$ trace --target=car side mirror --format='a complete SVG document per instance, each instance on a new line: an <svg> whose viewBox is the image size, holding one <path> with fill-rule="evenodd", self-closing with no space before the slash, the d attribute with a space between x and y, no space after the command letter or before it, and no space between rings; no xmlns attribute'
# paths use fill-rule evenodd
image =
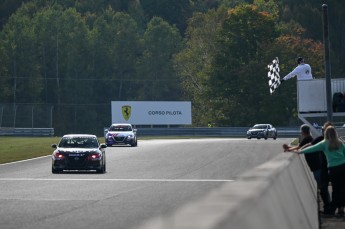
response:
<svg viewBox="0 0 345 229"><path fill-rule="evenodd" d="M53 148L57 148L57 144L52 144L51 147Z"/></svg>
<svg viewBox="0 0 345 229"><path fill-rule="evenodd" d="M102 143L101 145L100 143L100 148L107 148L106 144Z"/></svg>

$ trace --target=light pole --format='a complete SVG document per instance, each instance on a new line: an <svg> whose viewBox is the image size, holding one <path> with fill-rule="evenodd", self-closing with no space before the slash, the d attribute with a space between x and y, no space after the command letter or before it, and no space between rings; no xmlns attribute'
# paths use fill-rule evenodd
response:
<svg viewBox="0 0 345 229"><path fill-rule="evenodd" d="M323 31L324 51L325 72L326 84L327 114L327 120L329 121L333 121L332 104L331 77L330 56L329 38L328 23L328 5L324 4L322 5L323 13Z"/></svg>

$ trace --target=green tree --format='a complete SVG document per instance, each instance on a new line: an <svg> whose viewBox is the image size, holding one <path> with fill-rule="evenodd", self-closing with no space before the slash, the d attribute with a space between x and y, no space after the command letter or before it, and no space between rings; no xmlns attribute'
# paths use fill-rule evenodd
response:
<svg viewBox="0 0 345 229"><path fill-rule="evenodd" d="M0 4L0 28L4 28L2 27L7 23L8 19L21 5L22 4L26 2L28 2L31 0L3 0Z"/></svg>
<svg viewBox="0 0 345 229"><path fill-rule="evenodd" d="M95 22L92 32L93 62L93 75L103 80L102 87L98 87L98 93L104 96L97 98L98 101L125 100L132 96L134 88L134 82L136 74L135 69L135 64L140 53L139 40L139 35L137 31L137 25L133 18L125 13L115 12L111 9L107 9ZM104 91L105 86L111 90Z"/></svg>
<svg viewBox="0 0 345 229"><path fill-rule="evenodd" d="M186 31L186 44L184 49L176 55L174 63L175 63L175 68L182 82L183 91L184 95L184 99L193 101L193 124L197 126L205 126L209 123L213 122L213 118L211 112L209 112L210 102L206 94L208 85L207 84L209 77L208 71L212 65L213 60L213 56L216 50L217 33L220 28L222 23L226 17L227 13L226 8L220 8L217 10L211 10L206 13L197 13L189 20L188 27Z"/></svg>
<svg viewBox="0 0 345 229"><path fill-rule="evenodd" d="M140 2L145 13L150 20L154 17L160 17L169 23L169 24L174 25L178 28L181 34L183 34L187 26L187 20L192 14L192 9L190 0L173 0L175 1L167 0L141 0Z"/></svg>
<svg viewBox="0 0 345 229"><path fill-rule="evenodd" d="M11 77L11 88L4 89L6 92L11 91L13 103L23 103L33 101L41 101L40 98L43 87L42 77L40 73L40 67L38 63L38 57L36 47L37 42L36 41L33 26L31 23L31 11L36 8L31 4L25 4L16 13L12 15L2 31L1 36L2 51L4 56L9 58L4 60L3 64L7 67L7 72L4 77Z"/></svg>
<svg viewBox="0 0 345 229"><path fill-rule="evenodd" d="M291 71L291 70L297 66L295 60L298 55L304 56L306 60L312 67L312 73L315 78L320 78L324 75L323 56L323 46L321 42L303 38L299 36L285 35L281 35L280 37L276 38L274 42L267 47L267 51L265 55L265 59L275 56L280 57L280 72L281 78ZM274 120L278 123L289 125L294 123L293 120L297 120L297 99L296 80L289 80L278 88L271 96L266 97L265 107L271 111L266 113L268 120Z"/></svg>
<svg viewBox="0 0 345 229"><path fill-rule="evenodd" d="M259 11L257 7L253 5L241 5L233 9L229 10L228 18L225 20L219 33L218 45L213 64L210 73L210 77L208 81L209 87L209 95L212 99L213 116L217 121L219 125L244 125L246 121L255 118L256 113L248 112L252 109L259 107L263 96L261 92L265 90L266 79L265 81L266 74L259 74L259 70L255 70L259 65L263 66L263 51L262 46L273 41L278 34L275 30L275 19L272 14Z"/></svg>
<svg viewBox="0 0 345 229"><path fill-rule="evenodd" d="M61 37L59 27L60 27L58 19L61 17L62 11L62 7L55 6L47 9L38 11L32 21L35 26L34 31L36 35L37 43L37 47L40 58L39 60L41 68L41 73L44 79L44 89L42 97L44 102L49 103L61 103L61 85L59 65L59 37Z"/></svg>
<svg viewBox="0 0 345 229"><path fill-rule="evenodd" d="M75 9L70 8L56 13L56 18L51 19L56 21L52 24L57 26L51 30L53 39L55 40L55 44L52 46L56 49L52 57L55 57L55 75L57 84L59 84L58 104L63 103L72 104L85 103L89 101L92 94L92 85L86 80L91 77L88 72L90 56L88 39L89 35L89 31L85 23L85 21L82 17Z"/></svg>
<svg viewBox="0 0 345 229"><path fill-rule="evenodd" d="M142 40L144 51L143 49L143 54L138 63L137 73L140 78L139 80L140 88L138 92L139 93L137 99L142 100L179 100L180 96L180 86L179 81L173 66L173 56L181 49L182 39L176 27L170 25L162 19L155 16L148 24Z"/></svg>
<svg viewBox="0 0 345 229"><path fill-rule="evenodd" d="M342 62L342 58L345 54L345 25L343 22L345 19L344 13L345 7L345 1L317 0L311 1L313 0L283 0L281 12L281 23L292 23L301 25L304 29L303 38L307 38L323 42L322 5L327 3L328 7L329 35L331 46L331 54L332 76L333 78L342 77L345 73L345 66Z"/></svg>
<svg viewBox="0 0 345 229"><path fill-rule="evenodd" d="M11 100L12 96L12 92L11 90L12 86L11 84L12 78L9 74L7 67L7 63L9 63L9 58L5 50L3 45L0 45L0 101L5 102L12 102ZM1 36L3 35L1 33L0 36L0 41L2 41L3 40Z"/></svg>

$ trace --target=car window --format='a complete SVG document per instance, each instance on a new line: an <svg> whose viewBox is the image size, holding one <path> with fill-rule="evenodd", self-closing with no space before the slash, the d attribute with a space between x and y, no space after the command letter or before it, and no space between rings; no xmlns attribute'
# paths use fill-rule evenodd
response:
<svg viewBox="0 0 345 229"><path fill-rule="evenodd" d="M254 125L254 127L252 128L257 129L266 129L267 127L267 125Z"/></svg>
<svg viewBox="0 0 345 229"><path fill-rule="evenodd" d="M109 129L109 131L132 131L132 130L131 126L111 126Z"/></svg>
<svg viewBox="0 0 345 229"><path fill-rule="evenodd" d="M62 138L59 144L59 147L62 148L97 148L99 144L97 139L93 137L65 137L63 138Z"/></svg>

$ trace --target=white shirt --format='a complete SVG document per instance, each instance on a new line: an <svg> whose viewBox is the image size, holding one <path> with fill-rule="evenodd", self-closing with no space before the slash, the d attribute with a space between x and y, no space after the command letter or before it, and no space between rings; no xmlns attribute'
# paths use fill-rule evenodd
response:
<svg viewBox="0 0 345 229"><path fill-rule="evenodd" d="M296 76L297 76L297 80L309 80L313 79L313 78L310 65L309 64L301 63L291 72L284 77L283 80L287 80Z"/></svg>

